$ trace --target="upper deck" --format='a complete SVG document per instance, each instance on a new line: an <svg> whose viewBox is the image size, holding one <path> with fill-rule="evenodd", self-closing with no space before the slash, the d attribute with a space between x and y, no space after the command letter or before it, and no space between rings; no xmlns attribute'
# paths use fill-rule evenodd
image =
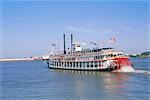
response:
<svg viewBox="0 0 150 100"><path fill-rule="evenodd" d="M90 50L88 49L80 51L75 51L71 53L71 52L66 53L68 54L62 54L50 55L49 58L51 60L63 61L63 62L82 61L97 60L104 60L109 59L115 57L126 57L123 53L122 51L116 50L113 48L102 48L98 49L94 49Z"/></svg>

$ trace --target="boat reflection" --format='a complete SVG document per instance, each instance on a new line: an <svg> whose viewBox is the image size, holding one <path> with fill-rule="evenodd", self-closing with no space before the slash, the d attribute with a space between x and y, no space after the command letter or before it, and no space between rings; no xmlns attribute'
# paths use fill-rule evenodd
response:
<svg viewBox="0 0 150 100"><path fill-rule="evenodd" d="M86 95L90 93L91 94L95 95L99 95L99 93L110 95L110 96L106 99L110 99L109 97L114 97L114 94L117 95L123 94L124 93L124 89L122 89L127 87L126 83L128 80L129 76L126 75L128 74L122 73L107 72L93 71L84 71L68 70L62 70L56 69L54 70L55 72L64 73L70 76L72 75L73 76L72 80L69 81L73 81L74 84L73 85L75 94L79 97L81 97L83 98L81 99L86 99L84 98L83 97L86 97L83 95ZM97 91L95 92L90 92L92 91Z"/></svg>
<svg viewBox="0 0 150 100"><path fill-rule="evenodd" d="M91 76L95 76L104 78L105 81L108 77L109 79L110 77L111 81L113 80L114 81L123 81L127 80L127 76L126 73L122 73L110 72L96 71L86 71L72 70L65 70L57 69L53 69L53 71L58 72L64 73L67 74L78 75Z"/></svg>

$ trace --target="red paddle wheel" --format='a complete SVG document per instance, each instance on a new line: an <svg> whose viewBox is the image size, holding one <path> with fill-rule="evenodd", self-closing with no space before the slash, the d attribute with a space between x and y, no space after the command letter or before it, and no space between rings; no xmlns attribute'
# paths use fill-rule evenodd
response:
<svg viewBox="0 0 150 100"><path fill-rule="evenodd" d="M124 57L122 58L115 58L114 57L113 62L115 65L114 70L121 70L123 66L124 67L127 67L132 66L131 61L130 63L129 58L125 57L127 58Z"/></svg>

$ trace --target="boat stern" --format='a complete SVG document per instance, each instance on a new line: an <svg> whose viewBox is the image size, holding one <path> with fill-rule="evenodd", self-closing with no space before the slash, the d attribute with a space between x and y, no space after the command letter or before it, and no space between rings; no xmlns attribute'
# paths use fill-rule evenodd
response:
<svg viewBox="0 0 150 100"><path fill-rule="evenodd" d="M113 72L134 72L135 71L132 64L129 59L128 57L121 57L119 58L114 58L113 60L113 64L114 68Z"/></svg>

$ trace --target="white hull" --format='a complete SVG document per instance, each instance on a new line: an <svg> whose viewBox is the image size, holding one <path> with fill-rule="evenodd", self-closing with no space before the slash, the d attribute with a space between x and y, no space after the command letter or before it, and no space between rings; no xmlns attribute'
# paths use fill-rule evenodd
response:
<svg viewBox="0 0 150 100"><path fill-rule="evenodd" d="M113 67L109 65L111 64L108 63L108 59L107 61L103 61L102 63L102 61L92 62L72 62L68 63L62 62L64 63L60 62L54 62L48 61L45 63L47 63L49 68L55 69L59 69L74 70L113 70Z"/></svg>

